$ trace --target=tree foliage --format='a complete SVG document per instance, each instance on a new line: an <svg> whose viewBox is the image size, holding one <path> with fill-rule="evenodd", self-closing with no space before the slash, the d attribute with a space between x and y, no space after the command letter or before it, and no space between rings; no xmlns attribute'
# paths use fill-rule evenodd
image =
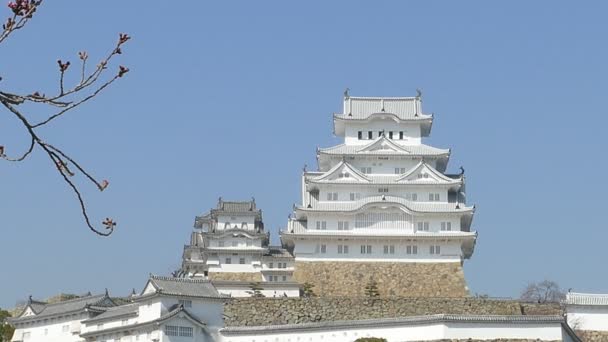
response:
<svg viewBox="0 0 608 342"><path fill-rule="evenodd" d="M260 297L264 297L266 296L262 293L263 287L261 287L260 283L251 283L250 286L250 290L245 292L251 295L251 297L255 297L260 298Z"/></svg>
<svg viewBox="0 0 608 342"><path fill-rule="evenodd" d="M365 296L367 297L376 298L380 296L379 290L378 289L377 282L372 278L371 277L365 287Z"/></svg>
<svg viewBox="0 0 608 342"><path fill-rule="evenodd" d="M307 282L303 284L301 292L301 296L304 297L316 297L316 295L313 288L314 288L314 284Z"/></svg>
<svg viewBox="0 0 608 342"><path fill-rule="evenodd" d="M6 114L15 119L27 134L29 140L24 151L12 156L14 149L0 144L0 159L10 162L20 162L28 158L35 149L41 150L48 158L62 179L75 194L80 206L82 216L88 228L95 233L102 236L108 236L113 232L116 224L113 219L107 218L101 222L105 229L96 228L90 220L86 205L78 185L72 178L78 174L83 177L85 181L92 183L99 191L105 190L110 183L106 180L99 180L65 152L62 148L50 143L44 139L38 129L47 127L59 118L95 97L117 80L125 75L130 69L120 65L112 75L108 72L110 62L122 53L123 46L130 38L127 34L121 33L117 42L104 58L93 68L88 67L89 56L86 51L77 52L80 66L78 70L78 81L70 85L65 82L66 75L74 69L70 61L57 60L58 76L57 89L49 93L42 92L33 81L30 94L22 94L5 89L0 82L0 107L5 109ZM29 21L36 15L38 9L42 4L43 0L16 0L9 3L8 7L11 12L3 24L0 33L0 45L16 32L26 26ZM30 115L34 111L36 116Z"/></svg>
<svg viewBox="0 0 608 342"><path fill-rule="evenodd" d="M14 328L6 322L7 317L8 318L12 316L11 315L8 311L0 309L0 342L7 342L11 340L14 332Z"/></svg>
<svg viewBox="0 0 608 342"><path fill-rule="evenodd" d="M547 280L539 282L529 283L524 289L521 294L520 299L528 301L534 301L540 303L554 302L558 302L566 297L565 293L555 281Z"/></svg>

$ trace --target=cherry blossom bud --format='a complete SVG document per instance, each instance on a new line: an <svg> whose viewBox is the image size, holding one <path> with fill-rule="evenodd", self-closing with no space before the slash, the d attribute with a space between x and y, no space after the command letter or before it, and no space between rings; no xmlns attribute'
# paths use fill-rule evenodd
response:
<svg viewBox="0 0 608 342"><path fill-rule="evenodd" d="M107 187L109 185L109 181L107 180L103 180L100 185L99 187L100 191L104 191Z"/></svg>
<svg viewBox="0 0 608 342"><path fill-rule="evenodd" d="M119 41L118 45L120 45L126 42L132 38L125 33L120 33L119 36Z"/></svg>
<svg viewBox="0 0 608 342"><path fill-rule="evenodd" d="M78 52L78 55L81 60L86 60L88 57L88 55L86 51L80 51L82 52Z"/></svg>
<svg viewBox="0 0 608 342"><path fill-rule="evenodd" d="M119 66L119 70L118 77L121 77L128 72L129 72L129 69L123 66Z"/></svg>
<svg viewBox="0 0 608 342"><path fill-rule="evenodd" d="M106 226L106 229L112 229L116 226L116 222L113 221L113 219L107 218L101 223Z"/></svg>
<svg viewBox="0 0 608 342"><path fill-rule="evenodd" d="M4 157L5 153L4 155L5 147L0 145L0 157Z"/></svg>

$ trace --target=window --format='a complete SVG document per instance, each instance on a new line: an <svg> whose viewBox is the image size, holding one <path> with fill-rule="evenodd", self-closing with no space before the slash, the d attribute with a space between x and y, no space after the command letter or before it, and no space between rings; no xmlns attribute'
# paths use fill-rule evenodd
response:
<svg viewBox="0 0 608 342"><path fill-rule="evenodd" d="M440 196L437 192L434 196L434 201L440 201Z"/></svg>
<svg viewBox="0 0 608 342"><path fill-rule="evenodd" d="M327 200L330 201L337 201L338 199L338 193L336 192L332 193L327 193Z"/></svg>
<svg viewBox="0 0 608 342"><path fill-rule="evenodd" d="M348 254L349 250L348 245L338 245L338 254Z"/></svg>
<svg viewBox="0 0 608 342"><path fill-rule="evenodd" d="M418 222L417 225L417 230L420 231L429 231L429 222Z"/></svg>
<svg viewBox="0 0 608 342"><path fill-rule="evenodd" d="M348 230L349 228L349 222L347 221L338 221L338 230Z"/></svg>
<svg viewBox="0 0 608 342"><path fill-rule="evenodd" d="M417 254L417 252L418 250L416 245L410 246L412 245L408 245L407 247L406 245L406 254L410 255L413 254Z"/></svg>
<svg viewBox="0 0 608 342"><path fill-rule="evenodd" d="M358 140L362 140L362 134L363 132L362 131L358 131Z"/></svg>
<svg viewBox="0 0 608 342"><path fill-rule="evenodd" d="M451 222L441 222L441 231L449 231L453 230L451 228Z"/></svg>
<svg viewBox="0 0 608 342"><path fill-rule="evenodd" d="M244 257L240 257L239 260L239 264L245 264L245 258Z"/></svg>
<svg viewBox="0 0 608 342"><path fill-rule="evenodd" d="M371 254L372 252L372 246L370 245L361 245L361 254Z"/></svg>
<svg viewBox="0 0 608 342"><path fill-rule="evenodd" d="M393 139L393 132L391 131L389 131L389 139Z"/></svg>
<svg viewBox="0 0 608 342"><path fill-rule="evenodd" d="M393 245L384 245L383 248L384 246L383 250L384 254L394 254L395 252L395 246Z"/></svg>
<svg viewBox="0 0 608 342"><path fill-rule="evenodd" d="M349 197L351 202L352 201L359 200L361 198L361 194L359 193L350 193Z"/></svg>
<svg viewBox="0 0 608 342"><path fill-rule="evenodd" d="M128 324L128 319L124 319L121 321L121 325L124 326Z"/></svg>
<svg viewBox="0 0 608 342"><path fill-rule="evenodd" d="M166 326L165 327L165 334L168 336L178 336L179 332L179 328L178 326L174 326L168 325Z"/></svg>
<svg viewBox="0 0 608 342"><path fill-rule="evenodd" d="M406 168L396 168L394 169L395 173L396 174L402 174L406 172Z"/></svg>
<svg viewBox="0 0 608 342"><path fill-rule="evenodd" d="M320 252L323 254L325 254L327 249L325 244L321 244L323 245L320 245Z"/></svg>
<svg viewBox="0 0 608 342"><path fill-rule="evenodd" d="M370 167L362 167L361 170L362 173L367 174L371 174L372 172L372 168Z"/></svg>
<svg viewBox="0 0 608 342"><path fill-rule="evenodd" d="M178 303L183 306L189 308L187 307L192 307L192 301L190 300L178 300Z"/></svg>
<svg viewBox="0 0 608 342"><path fill-rule="evenodd" d="M224 247L224 241L218 241L218 247Z"/></svg>
<svg viewBox="0 0 608 342"><path fill-rule="evenodd" d="M69 330L69 325L63 325L62 328L62 332L68 332Z"/></svg>
<svg viewBox="0 0 608 342"><path fill-rule="evenodd" d="M230 257L229 257L225 259L225 264L231 264L231 260L232 261Z"/></svg>
<svg viewBox="0 0 608 342"><path fill-rule="evenodd" d="M368 131L368 139L371 140L373 139L373 133L372 131Z"/></svg>
<svg viewBox="0 0 608 342"><path fill-rule="evenodd" d="M184 327L180 326L179 329L179 336L184 337L193 337L193 328L191 327Z"/></svg>
<svg viewBox="0 0 608 342"><path fill-rule="evenodd" d="M411 197L412 201L417 201L417 195L418 194L414 193L410 195L412 196Z"/></svg>
<svg viewBox="0 0 608 342"><path fill-rule="evenodd" d="M430 193L429 196L429 201L439 201L440 199L439 194L437 193Z"/></svg>
<svg viewBox="0 0 608 342"><path fill-rule="evenodd" d="M388 193L389 190L388 187L384 187L386 188L379 188L378 191L380 193Z"/></svg>
<svg viewBox="0 0 608 342"><path fill-rule="evenodd" d="M400 131L399 134L399 140L403 140L404 136L404 132L402 131Z"/></svg>
<svg viewBox="0 0 608 342"><path fill-rule="evenodd" d="M274 268L274 263L272 262L269 263L269 268L272 268L270 269Z"/></svg>
<svg viewBox="0 0 608 342"><path fill-rule="evenodd" d="M440 254L440 246L438 245L431 245L430 248L430 254L436 254L436 255Z"/></svg>
<svg viewBox="0 0 608 342"><path fill-rule="evenodd" d="M316 224L316 229L318 230L320 229L325 230L327 227L327 222L325 221L317 221Z"/></svg>
<svg viewBox="0 0 608 342"><path fill-rule="evenodd" d="M287 281L287 276L283 275L282 277L282 281Z"/></svg>

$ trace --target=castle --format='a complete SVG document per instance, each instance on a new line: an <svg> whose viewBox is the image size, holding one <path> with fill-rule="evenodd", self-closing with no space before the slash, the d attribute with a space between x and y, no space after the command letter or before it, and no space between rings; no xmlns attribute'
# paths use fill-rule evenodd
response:
<svg viewBox="0 0 608 342"><path fill-rule="evenodd" d="M151 275L140 293L129 297L126 304L116 302L109 295L87 296L53 305L30 299L19 316L10 321L17 329L12 341L224 341L228 342L313 341L354 341L374 337L385 338L389 341L608 341L608 295L569 293L564 303L538 303L470 297L462 267L465 260L472 256L477 237L472 225L475 207L467 204L464 168L455 174L446 173L451 150L424 145L422 140L430 134L434 117L423 112L420 91L413 97L353 97L345 91L342 112L333 115L334 134L344 139L343 144L317 150L318 170L303 170L301 180L301 202L297 204L280 234L281 246L272 246L263 223L262 212L254 201L227 201L220 198L216 207L196 218L189 242L183 249L181 270L171 277Z"/></svg>

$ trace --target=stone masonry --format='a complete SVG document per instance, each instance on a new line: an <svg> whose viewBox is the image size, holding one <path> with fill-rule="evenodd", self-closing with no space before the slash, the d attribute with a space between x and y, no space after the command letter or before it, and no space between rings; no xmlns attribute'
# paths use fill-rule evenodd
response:
<svg viewBox="0 0 608 342"><path fill-rule="evenodd" d="M327 297L303 297L299 298L234 298L225 304L226 326L252 326L294 324L331 321L374 319L439 314L501 315L561 315L562 311L559 304L536 304L526 303L510 300L493 300L474 298L352 298Z"/></svg>
<svg viewBox="0 0 608 342"><path fill-rule="evenodd" d="M380 262L308 262L296 261L294 276L295 280L303 284L308 283L314 285L313 291L319 296L343 296L352 297L363 296L365 288L371 278L376 281L379 292L382 297L394 296L399 297L468 297L468 292L461 263L402 263Z"/></svg>
<svg viewBox="0 0 608 342"><path fill-rule="evenodd" d="M250 272L252 273L238 272L211 272L207 275L211 281L215 281L219 280L224 281L233 281L254 282L262 282L262 278L261 273L256 273Z"/></svg>
<svg viewBox="0 0 608 342"><path fill-rule="evenodd" d="M589 331L577 330L576 332L577 336L579 336L583 342L607 342L608 340L608 331Z"/></svg>

